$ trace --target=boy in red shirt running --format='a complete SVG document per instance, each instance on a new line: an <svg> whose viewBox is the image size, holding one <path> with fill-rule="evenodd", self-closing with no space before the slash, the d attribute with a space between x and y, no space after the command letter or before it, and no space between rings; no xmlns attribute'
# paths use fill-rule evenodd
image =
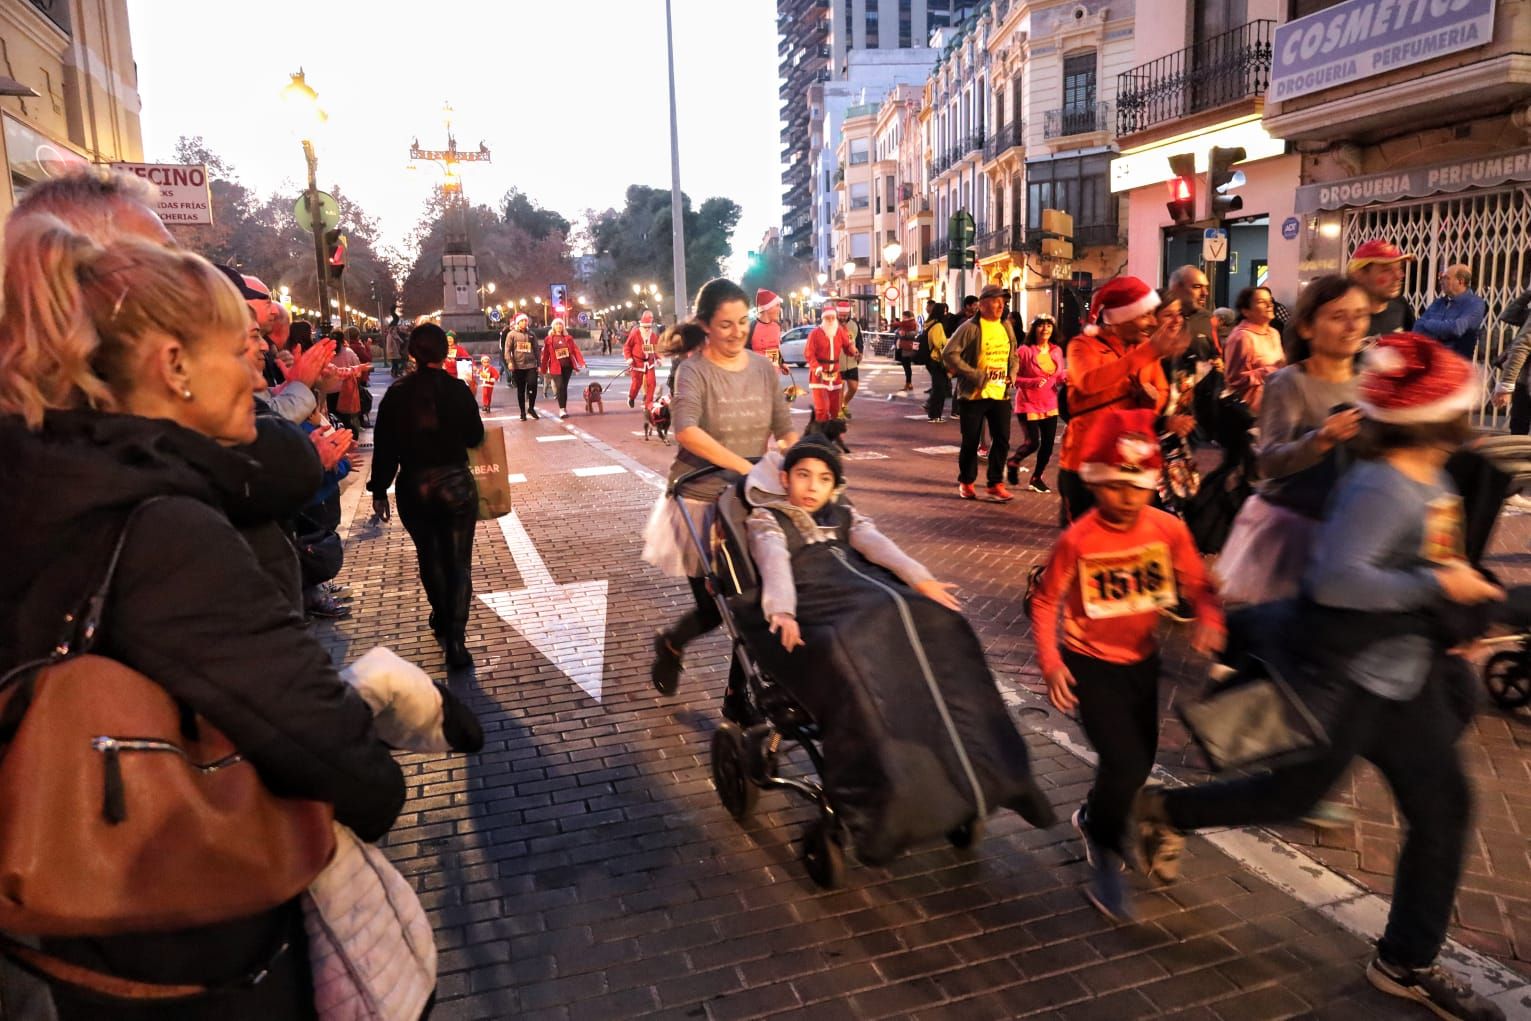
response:
<svg viewBox="0 0 1531 1021"><path fill-rule="evenodd" d="M1185 596L1196 610L1195 650L1208 654L1223 648L1224 620L1190 533L1182 520L1150 506L1162 466L1153 411L1115 409L1101 416L1085 440L1080 474L1097 503L1061 534L1033 598L1031 615L1037 654L1052 704L1064 713L1077 709L1079 721L1099 757L1093 789L1072 820L1085 842L1086 857L1094 872L1086 895L1103 914L1118 920L1130 917L1120 866L1127 821L1135 795L1149 775L1157 752L1159 655L1155 631L1163 609L1173 607ZM1063 648L1059 649L1057 621L1062 604Z"/></svg>

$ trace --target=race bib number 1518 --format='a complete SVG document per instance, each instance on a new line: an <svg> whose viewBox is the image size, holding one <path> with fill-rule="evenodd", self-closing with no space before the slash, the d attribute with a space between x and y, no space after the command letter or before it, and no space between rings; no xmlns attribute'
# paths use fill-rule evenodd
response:
<svg viewBox="0 0 1531 1021"><path fill-rule="evenodd" d="M1106 619L1154 611L1160 608L1174 606L1178 601L1172 558L1168 544L1156 541L1133 550L1081 556L1078 576L1085 613L1091 619Z"/></svg>

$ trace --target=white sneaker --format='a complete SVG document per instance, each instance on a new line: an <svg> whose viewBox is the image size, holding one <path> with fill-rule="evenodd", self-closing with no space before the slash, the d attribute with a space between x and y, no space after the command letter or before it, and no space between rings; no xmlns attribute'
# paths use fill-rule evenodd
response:
<svg viewBox="0 0 1531 1021"><path fill-rule="evenodd" d="M559 414L560 420L565 419L569 416L566 410L561 410Z"/></svg>

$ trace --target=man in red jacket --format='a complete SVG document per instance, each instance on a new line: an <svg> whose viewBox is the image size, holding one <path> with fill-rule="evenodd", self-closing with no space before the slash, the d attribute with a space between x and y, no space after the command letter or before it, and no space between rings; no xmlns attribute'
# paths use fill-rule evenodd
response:
<svg viewBox="0 0 1531 1021"><path fill-rule="evenodd" d="M839 324L837 311L833 305L827 304L823 308L821 324L810 333L805 349L805 356L809 369L810 388L816 421L827 422L839 418L844 385L842 377L844 353L851 343L848 332Z"/></svg>
<svg viewBox="0 0 1531 1021"><path fill-rule="evenodd" d="M652 311L643 311L639 324L631 330L624 344L624 354L631 379L628 402L630 408L635 407L636 398L641 385L643 391L646 412L651 412L656 386L655 372L659 358L656 345L657 339Z"/></svg>

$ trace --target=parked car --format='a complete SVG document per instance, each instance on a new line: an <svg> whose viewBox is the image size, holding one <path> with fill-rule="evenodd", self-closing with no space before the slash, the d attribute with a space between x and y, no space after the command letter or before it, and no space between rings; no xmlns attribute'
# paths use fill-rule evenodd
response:
<svg viewBox="0 0 1531 1021"><path fill-rule="evenodd" d="M780 345L781 357L786 364L793 366L806 366L805 350L808 337L815 327L810 325L802 325L790 329L783 334Z"/></svg>

